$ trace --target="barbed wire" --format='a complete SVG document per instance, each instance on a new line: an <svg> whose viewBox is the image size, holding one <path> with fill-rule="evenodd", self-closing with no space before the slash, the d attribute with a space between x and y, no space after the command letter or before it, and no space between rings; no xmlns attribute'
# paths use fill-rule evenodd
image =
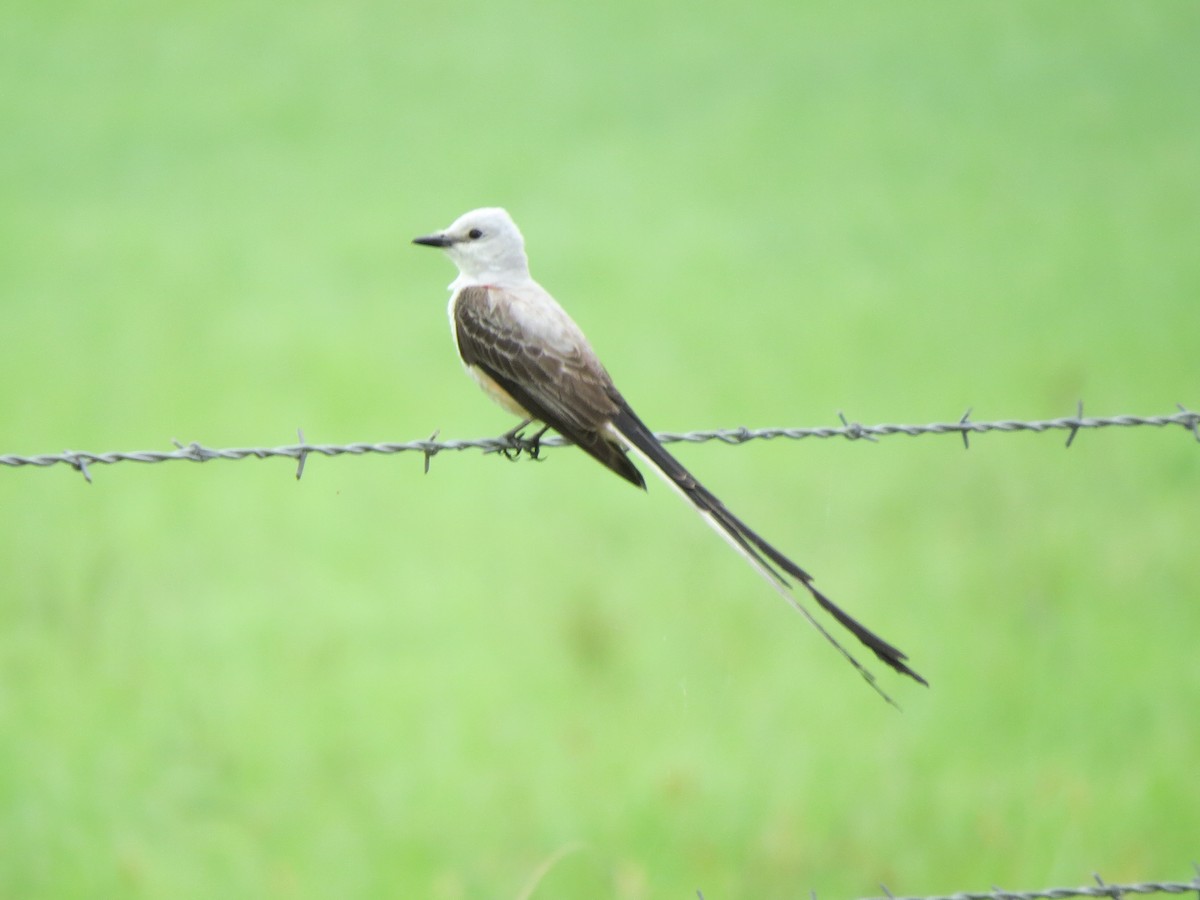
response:
<svg viewBox="0 0 1200 900"><path fill-rule="evenodd" d="M297 480L302 476L307 458L314 454L325 456L413 453L422 453L426 472L432 457L439 453L475 449L515 458L523 454L536 458L542 448L566 446L572 442L558 435L529 440L517 430L497 437L438 441L438 430L427 439L396 443L311 444L305 441L302 429L298 431L299 444L269 447L211 449L195 441L186 445L173 439L174 451L153 450L98 452L65 450L61 453L26 456L12 454L0 455L0 465L9 467L70 465L91 482L90 466L124 462L157 463L173 461L205 462L218 459L229 460L282 457L297 460ZM1032 421L1010 420L971 422L969 409L958 421L917 425L889 424L865 425L850 421L839 411L840 427L725 429L657 433L658 439L665 444L681 442L698 443L717 441L735 446L755 440L833 438L874 441L890 435L922 436L932 434L958 434L968 450L970 434L1067 431L1066 447L1070 447L1081 429L1182 426L1200 442L1200 414L1178 404L1179 413L1161 416L1122 415L1105 417L1084 417L1081 401L1074 416Z"/></svg>
<svg viewBox="0 0 1200 900"><path fill-rule="evenodd" d="M947 895L909 896L900 897L882 886L886 900L1061 900L1065 898L1112 898L1116 900L1133 895L1172 894L1177 895L1195 892L1200 898L1200 866L1196 866L1197 875L1189 882L1142 882L1122 884L1108 884L1097 874L1092 875L1096 884L1070 888L1052 888L1030 891L1011 891L995 887L987 892L963 892Z"/></svg>

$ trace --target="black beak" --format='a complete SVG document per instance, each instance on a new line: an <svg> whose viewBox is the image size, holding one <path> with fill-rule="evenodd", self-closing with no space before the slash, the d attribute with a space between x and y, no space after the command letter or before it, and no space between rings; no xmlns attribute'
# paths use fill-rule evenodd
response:
<svg viewBox="0 0 1200 900"><path fill-rule="evenodd" d="M412 240L413 244L442 248L450 246L454 240L443 234L434 234L432 235L417 237Z"/></svg>

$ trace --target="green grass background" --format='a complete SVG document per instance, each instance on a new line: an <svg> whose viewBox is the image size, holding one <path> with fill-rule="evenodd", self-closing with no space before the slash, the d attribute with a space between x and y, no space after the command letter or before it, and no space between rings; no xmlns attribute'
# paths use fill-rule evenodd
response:
<svg viewBox="0 0 1200 900"><path fill-rule="evenodd" d="M518 897L540 876L534 897L782 897L939 892L1186 877L1200 849L1199 446L1182 429L1064 434L956 437L682 447L678 455L737 511L812 571L831 595L909 653L929 691L878 672L905 712L889 709L661 485L643 497L573 450L554 450L540 466L471 454L438 456L426 477L417 457L311 459L299 485L286 461L95 467L91 486L70 469L0 469L0 897ZM492 436L512 424L461 375L443 317L450 263L407 242L478 205L505 204L526 231L535 275L570 308L641 415L660 429L864 422L1053 417L1073 412L1158 414L1200 404L1200 8L1192 2L810 4L246 2L16 2L0 28L0 453L169 448L171 438L223 447L347 441Z"/></svg>

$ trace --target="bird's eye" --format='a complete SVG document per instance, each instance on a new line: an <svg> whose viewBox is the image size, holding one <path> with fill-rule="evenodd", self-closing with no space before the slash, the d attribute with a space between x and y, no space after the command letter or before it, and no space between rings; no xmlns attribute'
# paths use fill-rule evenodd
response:
<svg viewBox="0 0 1200 900"><path fill-rule="evenodd" d="M468 233L468 237L473 240L477 240L483 236L482 230L478 228L472 228Z"/></svg>

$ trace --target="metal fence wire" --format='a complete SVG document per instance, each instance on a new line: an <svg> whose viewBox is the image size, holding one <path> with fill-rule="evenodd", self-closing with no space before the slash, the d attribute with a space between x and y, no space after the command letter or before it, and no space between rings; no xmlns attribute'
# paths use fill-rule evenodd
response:
<svg viewBox="0 0 1200 900"><path fill-rule="evenodd" d="M76 469L90 482L90 467L124 462L157 463L176 461L200 462L281 457L297 460L296 478L301 478L307 458L313 454L329 457L346 455L422 453L426 472L433 456L449 451L480 450L486 453L501 453L512 458L524 454L535 457L544 448L570 445L567 439L553 435L534 441L515 433L480 439L439 440L436 431L428 439L394 443L315 444L306 442L300 429L299 443L273 447L210 448L198 442L185 443L175 440L173 450L152 450L97 452L66 450L60 453L26 456L14 454L0 455L0 466L44 468L62 464ZM1082 402L1073 416L1042 420L971 421L969 410L956 421L915 425L893 424L866 425L849 421L839 412L840 426L797 428L742 428L657 433L661 443L717 441L734 446L756 440L834 438L875 441L892 435L921 436L939 434L958 434L967 449L971 434L1067 431L1066 447L1070 447L1080 431L1092 429L1178 426L1190 432L1200 443L1200 414L1178 404L1179 412L1160 416L1121 415L1104 417L1084 417Z"/></svg>
<svg viewBox="0 0 1200 900"><path fill-rule="evenodd" d="M963 892L946 895L900 896L881 886L885 900L1059 900L1063 898L1112 898L1118 900L1136 895L1148 895L1163 894L1176 895L1195 894L1200 899L1200 866L1194 865L1195 877L1186 882L1159 881L1116 884L1107 883L1097 874L1093 874L1094 884L1077 887L1064 887L1025 891L1013 891L995 887L985 892Z"/></svg>

